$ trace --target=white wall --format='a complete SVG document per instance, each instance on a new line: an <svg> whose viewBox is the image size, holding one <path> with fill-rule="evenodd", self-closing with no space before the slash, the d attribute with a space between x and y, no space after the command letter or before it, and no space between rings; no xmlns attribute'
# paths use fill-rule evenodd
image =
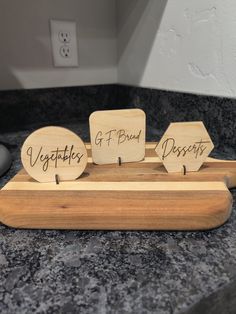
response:
<svg viewBox="0 0 236 314"><path fill-rule="evenodd" d="M230 0L118 0L118 79L120 83L164 89L224 96L236 96L236 0Z"/></svg>
<svg viewBox="0 0 236 314"><path fill-rule="evenodd" d="M126 84L163 89L236 97L236 0L96 0L0 0L0 89L31 88L116 83ZM51 46L49 24L50 18L57 19L77 20L78 52L79 68L54 68L51 52Z"/></svg>
<svg viewBox="0 0 236 314"><path fill-rule="evenodd" d="M117 58L116 35L116 4L115 0L22 0L18 1L14 0L0 0L0 89L31 88L79 85L111 83L117 82ZM51 47L49 23L49 18L58 19L77 20L78 52L79 68L54 68L51 52Z"/></svg>

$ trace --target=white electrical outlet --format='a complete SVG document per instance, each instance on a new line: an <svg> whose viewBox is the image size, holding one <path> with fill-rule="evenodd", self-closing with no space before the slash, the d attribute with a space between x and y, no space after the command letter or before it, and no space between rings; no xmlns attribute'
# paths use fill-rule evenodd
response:
<svg viewBox="0 0 236 314"><path fill-rule="evenodd" d="M53 54L54 66L59 67L77 67L78 65L77 37L76 36L76 22L70 21L50 20L51 33L52 49Z"/></svg>

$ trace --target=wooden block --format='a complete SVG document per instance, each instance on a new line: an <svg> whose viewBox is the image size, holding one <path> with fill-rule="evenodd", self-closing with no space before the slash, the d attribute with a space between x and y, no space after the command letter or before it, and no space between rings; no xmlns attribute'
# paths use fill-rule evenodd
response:
<svg viewBox="0 0 236 314"><path fill-rule="evenodd" d="M145 113L139 109L126 109L124 110L119 110L97 111L91 114L89 119L90 127L90 132L92 151L92 157L95 164L108 164L122 162L120 163L139 161L145 158L145 134L146 122Z"/></svg>
<svg viewBox="0 0 236 314"><path fill-rule="evenodd" d="M232 197L228 189L236 186L236 162L216 160L209 157L198 172L191 172L184 175L180 173L168 173L154 151L156 143L147 143L146 148L146 157L144 161L124 164L120 166L116 164L104 165L96 165L90 160L85 171L80 178L72 182L63 182L58 185L54 183L38 183L22 170L11 180L4 187L0 192L0 221L9 226L21 228L68 229L79 229L87 230L91 229L106 230L191 230L210 229L222 225L230 216L232 205ZM89 159L91 157L91 144L87 145Z"/></svg>
<svg viewBox="0 0 236 314"><path fill-rule="evenodd" d="M214 147L210 137L203 123L201 122L179 122L175 123L171 123L158 144L155 150L160 159L163 163L165 167L168 172L185 172L198 171L203 163L206 159Z"/></svg>
<svg viewBox="0 0 236 314"><path fill-rule="evenodd" d="M31 177L40 182L49 182L74 180L82 174L87 164L87 152L83 141L74 133L62 127L54 127L50 126L39 129L32 133L25 141L21 150L21 159L25 169Z"/></svg>

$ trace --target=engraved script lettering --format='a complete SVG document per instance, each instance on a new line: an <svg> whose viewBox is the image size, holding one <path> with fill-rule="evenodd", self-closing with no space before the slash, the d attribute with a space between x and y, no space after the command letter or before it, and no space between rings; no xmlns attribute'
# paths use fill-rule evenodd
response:
<svg viewBox="0 0 236 314"><path fill-rule="evenodd" d="M143 130L139 130L137 133L137 134L128 133L126 130L122 129L116 130L118 129L112 129L107 132L103 133L102 131L98 131L95 137L95 145L100 146L106 146L104 145L110 146L111 142L112 143L119 146L120 145L126 142L135 142L139 143L142 131Z"/></svg>
<svg viewBox="0 0 236 314"><path fill-rule="evenodd" d="M33 167L37 165L38 164L42 164L42 169L45 173L47 171L49 166L52 167L57 168L58 166L58 162L60 161L64 163L70 165L72 161L74 161L79 164L84 154L82 154L79 152L75 152L74 144L73 146L72 144L69 148L67 144L63 149L55 148L57 149L46 153L43 153L43 147L40 147L38 151L35 152L33 148L31 146L27 149L26 153L29 157L30 162L30 166Z"/></svg>
<svg viewBox="0 0 236 314"><path fill-rule="evenodd" d="M188 154L193 154L196 159L203 154L207 147L207 145L204 145L210 143L210 141L203 141L202 139L199 141L195 142L188 146L177 146L174 138L168 138L162 143L162 147L163 151L161 158L163 160L172 154L176 155L176 157L183 157L187 155Z"/></svg>

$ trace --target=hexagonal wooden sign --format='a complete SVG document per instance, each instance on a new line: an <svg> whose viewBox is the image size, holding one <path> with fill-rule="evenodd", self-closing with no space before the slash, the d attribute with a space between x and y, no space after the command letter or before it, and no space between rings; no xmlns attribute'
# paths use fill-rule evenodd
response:
<svg viewBox="0 0 236 314"><path fill-rule="evenodd" d="M183 122L171 123L158 144L155 149L156 152L168 172L183 172L198 171L205 160L213 149L214 145L203 123L199 121L197 122Z"/></svg>

